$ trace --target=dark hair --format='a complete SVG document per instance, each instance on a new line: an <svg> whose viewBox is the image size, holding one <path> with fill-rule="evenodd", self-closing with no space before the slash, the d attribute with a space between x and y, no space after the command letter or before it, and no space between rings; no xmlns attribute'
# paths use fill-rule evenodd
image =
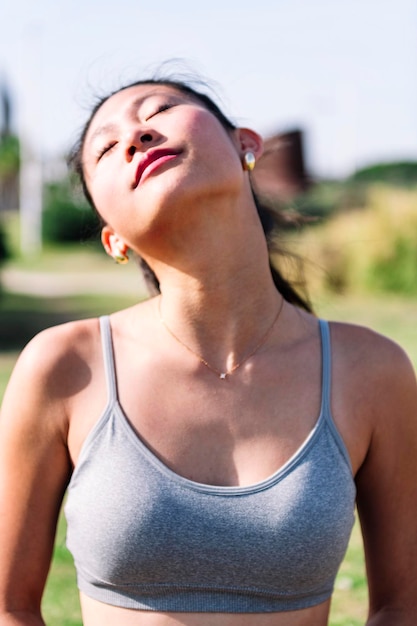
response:
<svg viewBox="0 0 417 626"><path fill-rule="evenodd" d="M170 78L150 78L128 83L99 99L94 106L87 121L82 130L78 140L71 151L68 158L68 164L78 176L85 196L101 221L102 219L89 191L84 174L82 155L86 135L97 112L108 99L119 92L129 88L142 85L153 84L171 87L187 95L201 103L217 118L226 131L230 132L236 129L236 125L224 114L211 97L199 89L194 88L187 82ZM299 260L277 243L277 237L284 225L288 224L288 220L280 213L276 209L272 209L262 203L256 193L253 190L253 196L268 245L271 272L275 285L286 301L312 313L312 306L306 293L305 282L303 278L296 282L284 277L277 265L275 257L290 258L299 264ZM160 293L159 280L145 260L139 257L139 265L142 271L149 292L152 296ZM301 277L301 270L299 265L298 273ZM199 85L205 85L200 80Z"/></svg>

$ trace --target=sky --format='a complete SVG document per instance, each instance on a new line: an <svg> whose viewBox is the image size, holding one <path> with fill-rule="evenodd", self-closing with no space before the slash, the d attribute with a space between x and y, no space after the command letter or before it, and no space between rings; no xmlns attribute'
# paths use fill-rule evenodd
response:
<svg viewBox="0 0 417 626"><path fill-rule="evenodd" d="M159 0L155 2L134 0L0 0L0 84L6 84L13 97L15 130L22 134L35 153L53 159L63 155L73 143L96 98L129 81L148 76L165 61L182 59L170 67L200 75L212 83L220 105L239 125L252 127L266 137L295 128L304 129L307 167L310 173L319 177L348 175L358 168L380 161L417 159L417 0L209 0Z"/></svg>

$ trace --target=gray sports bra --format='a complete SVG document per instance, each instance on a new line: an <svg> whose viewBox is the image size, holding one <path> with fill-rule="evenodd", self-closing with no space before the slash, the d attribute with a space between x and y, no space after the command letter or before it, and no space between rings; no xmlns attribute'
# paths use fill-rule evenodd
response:
<svg viewBox="0 0 417 626"><path fill-rule="evenodd" d="M331 368L328 323L320 321L322 341L322 408L315 427L298 451L272 476L252 486L212 486L191 481L173 472L146 447L124 414L118 402L109 319L105 317L100 320L109 396L107 408L86 439L70 483L65 509L68 524L67 544L74 557L79 588L88 596L108 604L141 610L194 612L259 613L301 609L321 603L331 595L336 574L346 550L354 519L355 488L349 459L343 442L332 420L329 403Z"/></svg>

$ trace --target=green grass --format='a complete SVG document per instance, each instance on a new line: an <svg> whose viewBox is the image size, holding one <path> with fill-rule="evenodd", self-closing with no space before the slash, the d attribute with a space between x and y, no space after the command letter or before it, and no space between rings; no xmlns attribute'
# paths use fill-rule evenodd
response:
<svg viewBox="0 0 417 626"><path fill-rule="evenodd" d="M14 365L19 353L11 351L12 352L0 352L0 399L2 398L7 382L10 376L11 371Z"/></svg>
<svg viewBox="0 0 417 626"><path fill-rule="evenodd" d="M48 626L82 626L78 593L76 585L75 572L71 556L65 546L65 517L61 515L58 528L54 552L53 561L46 588L43 600L43 615Z"/></svg>
<svg viewBox="0 0 417 626"><path fill-rule="evenodd" d="M367 596L368 598L362 540L359 525L356 521L349 544L348 550L337 577L331 606L330 621L331 626L361 626L365 623L367 611Z"/></svg>

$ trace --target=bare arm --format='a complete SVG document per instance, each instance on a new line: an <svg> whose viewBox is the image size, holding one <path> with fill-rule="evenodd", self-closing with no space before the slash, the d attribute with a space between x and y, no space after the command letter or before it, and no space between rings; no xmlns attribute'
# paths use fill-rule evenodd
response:
<svg viewBox="0 0 417 626"><path fill-rule="evenodd" d="M367 456L357 476L358 498L358 508L364 540L370 602L369 615L367 626L412 626L416 624L417 606L417 387L413 369L400 349L392 346L385 346L378 356L381 367L376 366L377 378L374 382L372 419L373 425L372 438Z"/></svg>
<svg viewBox="0 0 417 626"><path fill-rule="evenodd" d="M0 622L1 626L45 626L45 623L39 614L39 618L38 616L31 613L13 611L11 612L7 612L0 614Z"/></svg>
<svg viewBox="0 0 417 626"><path fill-rule="evenodd" d="M33 341L21 356L12 376L5 394L0 417L0 626L44 626L40 608L42 595L50 565L58 516L63 496L70 472L70 465L66 445L67 421L64 402L58 400L56 390L59 381L54 375L56 352L53 342L57 331L47 331Z"/></svg>

